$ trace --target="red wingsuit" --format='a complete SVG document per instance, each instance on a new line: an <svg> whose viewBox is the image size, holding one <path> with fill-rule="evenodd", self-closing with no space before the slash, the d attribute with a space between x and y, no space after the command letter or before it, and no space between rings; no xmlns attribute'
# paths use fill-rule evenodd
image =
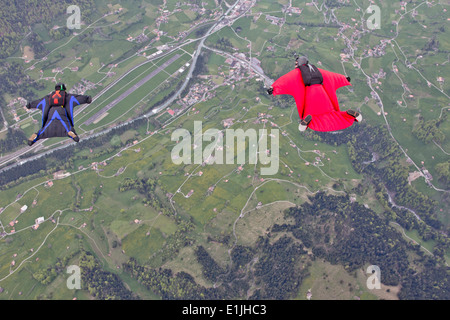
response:
<svg viewBox="0 0 450 320"><path fill-rule="evenodd" d="M303 119L309 114L313 117L308 127L313 130L318 131L333 131L345 129L354 123L355 117L344 111L340 111L336 91L340 87L351 85L344 75L338 74L318 68L322 74L324 83L305 86L302 77L299 67L295 69L277 79L272 85L273 91L273 95L287 94L294 97L300 118Z"/></svg>

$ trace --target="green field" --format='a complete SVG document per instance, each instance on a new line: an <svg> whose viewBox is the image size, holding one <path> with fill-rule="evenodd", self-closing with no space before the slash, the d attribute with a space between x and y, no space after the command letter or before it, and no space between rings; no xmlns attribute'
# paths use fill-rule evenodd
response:
<svg viewBox="0 0 450 320"><path fill-rule="evenodd" d="M299 119L293 98L268 96L265 83L243 63L229 64L227 59L241 53L246 59L257 58L266 78L274 80L292 69L294 53L306 55L316 66L352 77L352 86L339 89L337 93L342 110L359 109L369 125L387 127L395 144L402 152L400 162L411 173L426 168L433 177L431 189L421 177L411 183L412 188L436 201L433 215L442 225L438 233L445 239L450 223L446 186L438 177L436 166L448 160L448 120L438 127L447 138L437 143L425 143L412 134L420 115L426 120L439 119L448 113L449 81L439 84L436 78L450 76L446 54L449 44L440 28L445 26L444 4L423 5L416 2L406 5L410 11L415 7L419 15L403 14L399 4L380 4L382 11L381 30L361 32L360 17L370 1L335 6L332 12L323 7L298 1L257 1L240 17L208 36L200 57L204 63L185 91L169 108L182 111L171 116L166 110L122 131L107 133L102 145L75 149L74 155L59 177L50 169L0 192L0 299L95 299L93 290L69 290L66 285L67 274L63 268L56 269L47 282L39 278L39 273L53 268L67 256L66 265L77 265L84 250L94 255L103 271L115 274L125 287L143 299L160 299L164 297L156 290L149 290L122 268L132 257L141 265L155 270L169 269L175 274L185 272L191 276L194 283L209 288L234 284L222 283L233 267L232 252L238 246L250 249L254 255L237 273L243 282L254 271L267 252L259 251L264 241L271 244L287 235L296 245L303 242L288 232L272 232L275 225L293 225L294 218L286 215L287 210L310 202L309 197L321 192L336 196L349 195L384 219L387 210L377 196L386 181L372 181L353 167L349 150L351 143L327 143L316 137L298 132ZM64 81L71 87L86 79L95 85L85 93L97 98L77 115L76 125L83 137L145 114L168 97L185 79L187 72L179 73L179 69L191 63L199 41L188 43L186 39L198 39L194 23L207 23L227 9L211 0L202 2L202 11L190 4L174 1L144 1L138 6L132 1L120 1L114 8L124 8L120 13L101 18L110 9L103 0L96 3L101 9L91 20L101 20L71 39L52 40L44 25L37 25L36 30L50 52L47 61L36 61L36 68L28 71L31 78L49 77L39 95L47 94L53 86L53 80ZM276 174L263 176L261 169L269 165L249 163L250 140L245 141L245 163L238 163L236 152L232 163L220 164L197 163L175 164L171 153L176 144L171 137L175 129L186 129L193 136L195 121L201 121L203 130L218 129L267 130L269 134L279 131L279 156ZM373 262L364 260L356 271L314 255L312 248L305 247L306 253L299 256L294 269L303 277L288 299L305 300L309 289L313 300L396 299L402 283L376 291L367 289L365 267ZM393 229L411 246L406 253L412 271L422 272L421 252L433 259L442 241L424 221L423 230L407 229L395 224ZM91 124L84 125L91 117L173 57L174 61ZM216 282L210 280L195 253L201 245L224 272ZM19 126L27 136L40 127L40 113L30 114L18 109ZM247 299L265 283L248 283L236 298ZM356 39L353 57L342 61L340 55L349 51L345 39ZM439 40L439 50L423 50L433 36ZM193 149L211 143L192 139L189 144ZM301 9L301 14L285 12L288 5ZM67 139L55 139L44 142L47 148ZM450 262L450 251L446 246L441 258ZM372 90L381 97L383 110L371 94ZM143 35L148 37L144 42L125 40ZM368 51L377 48L384 53L370 57ZM165 45L160 57L147 59ZM392 20L401 21L397 36ZM36 228L32 227L40 216L45 220ZM387 73L375 82L375 75L381 71ZM77 73L65 68L79 66ZM13 121L12 114L7 113L7 122ZM147 57L136 54L141 48ZM214 156L220 156L219 149L215 149ZM191 34L179 36L188 29ZM64 72L51 72L58 67ZM29 208L21 214L24 204ZM406 163L409 157L415 164Z"/></svg>

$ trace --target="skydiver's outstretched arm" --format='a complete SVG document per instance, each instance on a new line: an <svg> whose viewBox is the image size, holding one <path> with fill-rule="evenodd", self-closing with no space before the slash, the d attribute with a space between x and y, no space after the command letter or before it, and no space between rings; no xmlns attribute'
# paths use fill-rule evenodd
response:
<svg viewBox="0 0 450 320"><path fill-rule="evenodd" d="M73 118L74 120L74 108L79 105L87 103L89 105L92 101L92 97L87 95L81 95L67 94L66 97L65 105L66 109L68 112L68 118L71 123L72 127L74 123Z"/></svg>
<svg viewBox="0 0 450 320"><path fill-rule="evenodd" d="M67 102L74 101L75 99L77 103L74 103L73 106L84 104L90 104L92 101L92 97L88 95L78 95L68 94L66 100L67 98Z"/></svg>
<svg viewBox="0 0 450 320"><path fill-rule="evenodd" d="M335 91L339 88L345 86L351 85L350 80L351 82L351 78L347 76L329 71L325 70L319 68L320 73L321 72L324 79L324 86L328 88L333 91Z"/></svg>
<svg viewBox="0 0 450 320"><path fill-rule="evenodd" d="M35 109L37 108L43 111L47 104L48 100L48 96L46 96L44 97L27 103L26 108L29 109Z"/></svg>

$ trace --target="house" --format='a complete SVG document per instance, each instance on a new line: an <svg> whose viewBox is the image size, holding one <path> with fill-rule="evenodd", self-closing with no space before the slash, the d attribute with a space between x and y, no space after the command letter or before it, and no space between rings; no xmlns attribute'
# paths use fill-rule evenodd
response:
<svg viewBox="0 0 450 320"><path fill-rule="evenodd" d="M22 213L26 211L28 207L29 206L25 205L21 207L20 212Z"/></svg>
<svg viewBox="0 0 450 320"><path fill-rule="evenodd" d="M54 179L62 179L66 177L70 176L70 172L66 172L63 170L62 170L55 172L53 175Z"/></svg>
<svg viewBox="0 0 450 320"><path fill-rule="evenodd" d="M311 300L312 296L311 289L309 289L306 296L308 300Z"/></svg>
<svg viewBox="0 0 450 320"><path fill-rule="evenodd" d="M40 217L36 219L35 220L35 224L38 225L44 222L45 221L44 217Z"/></svg>

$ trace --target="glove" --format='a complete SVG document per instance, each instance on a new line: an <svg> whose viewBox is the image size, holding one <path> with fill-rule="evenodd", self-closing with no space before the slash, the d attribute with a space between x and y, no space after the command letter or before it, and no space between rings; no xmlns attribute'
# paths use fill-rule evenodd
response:
<svg viewBox="0 0 450 320"><path fill-rule="evenodd" d="M270 95L272 95L273 91L273 88L269 88L268 90L267 88L267 93Z"/></svg>
<svg viewBox="0 0 450 320"><path fill-rule="evenodd" d="M351 80L351 78L350 77L346 77L346 78L348 81L349 83Z"/></svg>
<svg viewBox="0 0 450 320"><path fill-rule="evenodd" d="M92 101L92 97L90 96L88 96L86 103L90 104Z"/></svg>
<svg viewBox="0 0 450 320"><path fill-rule="evenodd" d="M27 110L28 109L31 109L31 104L29 101L26 105Z"/></svg>

